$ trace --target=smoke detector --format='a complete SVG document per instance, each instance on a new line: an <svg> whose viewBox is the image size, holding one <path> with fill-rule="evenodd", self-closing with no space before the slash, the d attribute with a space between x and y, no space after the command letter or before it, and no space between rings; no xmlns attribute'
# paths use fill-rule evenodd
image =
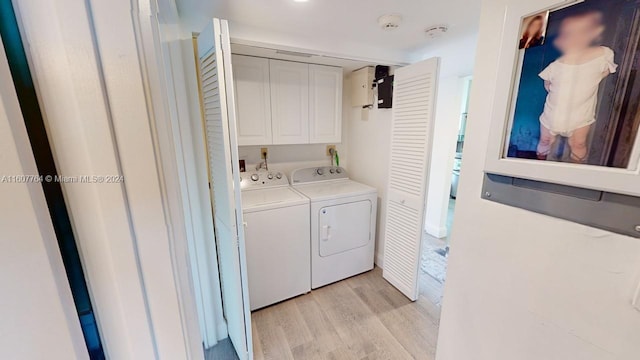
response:
<svg viewBox="0 0 640 360"><path fill-rule="evenodd" d="M428 39L435 39L440 37L445 34L448 30L449 29L447 25L438 25L427 28L425 32Z"/></svg>
<svg viewBox="0 0 640 360"><path fill-rule="evenodd" d="M385 30L389 31L397 29L402 21L402 16L398 14L387 14L389 15L384 15L378 18L378 23L381 28Z"/></svg>

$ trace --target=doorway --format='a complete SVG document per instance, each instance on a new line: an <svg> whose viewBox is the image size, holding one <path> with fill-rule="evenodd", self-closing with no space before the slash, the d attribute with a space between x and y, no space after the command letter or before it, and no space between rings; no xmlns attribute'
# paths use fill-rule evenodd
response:
<svg viewBox="0 0 640 360"><path fill-rule="evenodd" d="M455 143L455 152L451 155L451 174L450 186L445 197L447 199L447 206L441 215L445 218L446 229L444 237L437 237L430 234L425 231L422 247L421 264L420 269L421 275L420 292L430 297L434 301L440 302L442 297L442 289L446 279L449 248L458 192L458 186L462 161L462 153L464 146L469 104L469 97L472 81L472 76L461 78L462 84L462 89L459 116L459 121L456 136L450 139L451 143Z"/></svg>

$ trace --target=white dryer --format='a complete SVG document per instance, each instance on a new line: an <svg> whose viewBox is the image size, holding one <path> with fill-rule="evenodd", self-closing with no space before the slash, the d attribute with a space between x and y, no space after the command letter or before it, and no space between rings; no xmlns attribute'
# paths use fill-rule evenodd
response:
<svg viewBox="0 0 640 360"><path fill-rule="evenodd" d="M309 292L310 290L310 221L309 217L310 205L309 199L292 189L285 174L275 171L257 171L242 173L241 180L243 214L245 225L246 253L247 260L249 296L251 311Z"/></svg>
<svg viewBox="0 0 640 360"><path fill-rule="evenodd" d="M374 259L377 201L377 192L375 188L350 180L345 170L340 167L317 167L296 170L291 174L292 186L311 200L311 287L314 289L373 269Z"/></svg>

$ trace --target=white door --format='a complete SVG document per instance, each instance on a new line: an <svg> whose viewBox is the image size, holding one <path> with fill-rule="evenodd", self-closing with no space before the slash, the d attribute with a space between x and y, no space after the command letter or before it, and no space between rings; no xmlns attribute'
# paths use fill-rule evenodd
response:
<svg viewBox="0 0 640 360"><path fill-rule="evenodd" d="M0 39L0 99L0 170L0 228L2 232L0 243L0 288L2 292L0 299L1 320L0 325L0 359L87 359L88 355L74 303L41 184L28 178L38 173L12 79L3 45Z"/></svg>
<svg viewBox="0 0 640 360"><path fill-rule="evenodd" d="M232 60L235 91L238 132L238 145L242 146L249 145L267 145L272 144L271 100L270 83L270 68L268 59L241 55L233 55Z"/></svg>
<svg viewBox="0 0 640 360"><path fill-rule="evenodd" d="M426 195L429 178L429 168L431 156L439 60L435 58L395 70L394 103L392 117L391 141L387 199L387 215L385 221L385 237L383 277L413 301L417 300L419 292L418 285L418 278L421 254L421 244L424 226Z"/></svg>
<svg viewBox="0 0 640 360"><path fill-rule="evenodd" d="M197 38L200 70L201 92L211 186L211 197L214 213L214 220L223 298L224 312L228 328L229 336L241 360L252 359L251 319L249 306L246 256L241 201L235 111L228 24L226 20L213 19Z"/></svg>
<svg viewBox="0 0 640 360"><path fill-rule="evenodd" d="M343 72L342 68L329 66L317 65L309 65L309 115L310 127L309 131L310 143L341 143L342 117Z"/></svg>
<svg viewBox="0 0 640 360"><path fill-rule="evenodd" d="M271 92L272 122L273 144L309 144L309 64L275 60L270 60Z"/></svg>

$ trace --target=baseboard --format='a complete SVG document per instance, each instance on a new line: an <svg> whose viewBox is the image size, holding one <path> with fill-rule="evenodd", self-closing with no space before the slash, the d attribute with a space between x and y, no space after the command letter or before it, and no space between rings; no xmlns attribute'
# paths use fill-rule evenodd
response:
<svg viewBox="0 0 640 360"><path fill-rule="evenodd" d="M446 227L434 226L429 224L425 224L425 231L430 235L440 239L443 238L447 237L448 233L448 231Z"/></svg>

